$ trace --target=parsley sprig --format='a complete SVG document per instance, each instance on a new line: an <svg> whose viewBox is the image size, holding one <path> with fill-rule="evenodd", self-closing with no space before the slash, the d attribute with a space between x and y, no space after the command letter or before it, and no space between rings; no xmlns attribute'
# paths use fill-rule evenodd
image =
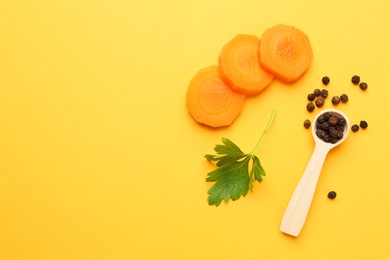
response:
<svg viewBox="0 0 390 260"><path fill-rule="evenodd" d="M227 138L222 138L222 144L217 144L214 149L216 155L206 154L205 158L210 161L215 161L218 168L208 173L207 182L216 182L208 191L209 195L208 200L209 205L213 205L217 206L224 200L226 203L230 198L234 201L247 194L248 190L253 191L253 182L255 181L262 182L265 175L265 172L260 162L260 159L254 154L262 142L271 125L277 111L274 109L266 127L255 147L250 153L245 153L235 144Z"/></svg>

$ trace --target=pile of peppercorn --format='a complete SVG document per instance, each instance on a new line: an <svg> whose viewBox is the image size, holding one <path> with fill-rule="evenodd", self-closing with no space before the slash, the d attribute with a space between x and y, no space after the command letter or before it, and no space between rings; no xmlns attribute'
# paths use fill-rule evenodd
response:
<svg viewBox="0 0 390 260"><path fill-rule="evenodd" d="M344 137L344 130L346 123L346 121L344 117L339 114L335 112L326 112L320 115L315 123L316 130L316 134L319 138L328 143L335 143Z"/></svg>

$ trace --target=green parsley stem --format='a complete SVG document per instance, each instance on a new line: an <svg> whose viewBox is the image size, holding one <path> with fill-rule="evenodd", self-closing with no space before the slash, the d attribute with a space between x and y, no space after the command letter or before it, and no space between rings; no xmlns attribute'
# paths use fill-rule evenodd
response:
<svg viewBox="0 0 390 260"><path fill-rule="evenodd" d="M276 109L273 109L272 113L267 125L262 134L262 135L259 140L255 147L250 154L253 155L254 155L254 154L262 142L271 125L276 114Z"/></svg>

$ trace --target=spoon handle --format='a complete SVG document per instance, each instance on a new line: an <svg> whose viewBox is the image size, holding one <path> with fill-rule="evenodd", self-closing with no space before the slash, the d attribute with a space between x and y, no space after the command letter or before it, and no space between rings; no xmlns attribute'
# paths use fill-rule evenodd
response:
<svg viewBox="0 0 390 260"><path fill-rule="evenodd" d="M329 149L325 146L320 144L315 146L315 148L310 160L293 194L286 209L281 223L280 230L284 233L297 237L299 234L303 226L311 204L322 167Z"/></svg>

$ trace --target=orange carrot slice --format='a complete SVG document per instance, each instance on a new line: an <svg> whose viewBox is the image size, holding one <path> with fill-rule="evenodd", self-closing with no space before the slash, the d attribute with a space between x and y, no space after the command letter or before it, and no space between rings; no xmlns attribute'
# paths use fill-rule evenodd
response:
<svg viewBox="0 0 390 260"><path fill-rule="evenodd" d="M253 35L249 35L239 34L230 41L223 47L219 56L220 73L223 79L227 81L231 88L232 88L236 91L249 95L258 94L272 82L273 75L261 68L259 63L258 54L259 39Z"/></svg>
<svg viewBox="0 0 390 260"><path fill-rule="evenodd" d="M312 61L313 53L309 39L304 32L294 27L282 24L279 24L268 29L263 33L258 50L260 59L260 65L265 69L273 74L278 78L286 82L293 82L300 78L309 67Z"/></svg>
<svg viewBox="0 0 390 260"><path fill-rule="evenodd" d="M187 108L192 116L197 122L214 127L228 126L232 123L241 111L244 105L245 99L245 95L232 90L220 76L218 66L213 65L200 70L192 79L187 90L186 99Z"/></svg>

